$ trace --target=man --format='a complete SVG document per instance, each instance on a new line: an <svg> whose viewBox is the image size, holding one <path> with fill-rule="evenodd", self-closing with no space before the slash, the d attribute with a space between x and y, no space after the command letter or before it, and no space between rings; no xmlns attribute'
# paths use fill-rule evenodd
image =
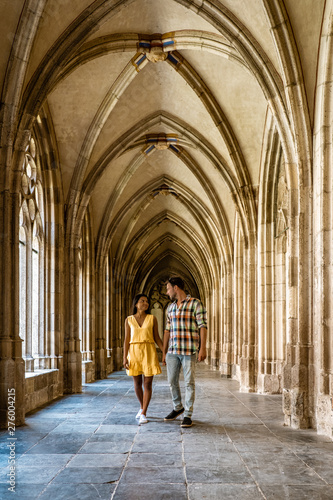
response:
<svg viewBox="0 0 333 500"><path fill-rule="evenodd" d="M198 362L203 361L206 357L206 346L207 328L206 311L200 300L185 294L184 287L184 281L179 277L171 277L167 282L166 288L168 297L173 301L168 307L167 312L166 327L164 332L163 351L163 360L167 365L167 372L174 409L164 420L169 421L174 420L184 412L184 418L180 427L192 427L192 422L191 418L193 411L193 407L195 396L195 375L196 357L200 339L200 348L198 356ZM181 401L181 393L179 383L180 368L183 368L184 379L185 383L185 409Z"/></svg>

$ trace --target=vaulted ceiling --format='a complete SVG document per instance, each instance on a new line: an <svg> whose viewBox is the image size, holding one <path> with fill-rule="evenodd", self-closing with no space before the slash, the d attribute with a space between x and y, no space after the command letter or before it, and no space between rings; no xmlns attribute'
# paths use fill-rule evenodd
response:
<svg viewBox="0 0 333 500"><path fill-rule="evenodd" d="M259 182L266 123L275 101L286 106L282 49L277 45L274 30L278 24L272 13L280 12L282 1L264 0L134 0L128 1L48 0L43 7L27 68L22 102L26 111L37 112L42 105L52 120L61 172L64 203L88 205L98 257L110 251L119 264L126 261L127 271L143 279L148 273L169 266L190 273L200 285L209 284L212 263L224 261L231 252L236 213L245 213L250 221L255 208L255 193ZM299 54L311 121L313 110L317 55L324 0L285 0L284 4ZM4 75L24 1L1 1L0 25L2 42L0 58L0 76ZM252 186L252 195L242 199L245 186Z"/></svg>

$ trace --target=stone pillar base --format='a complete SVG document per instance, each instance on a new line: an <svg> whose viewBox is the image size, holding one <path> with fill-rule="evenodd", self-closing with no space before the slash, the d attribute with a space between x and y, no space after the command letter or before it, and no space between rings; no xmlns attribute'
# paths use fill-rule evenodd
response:
<svg viewBox="0 0 333 500"><path fill-rule="evenodd" d="M114 363L112 355L107 357L107 375L110 374L114 371Z"/></svg>
<svg viewBox="0 0 333 500"><path fill-rule="evenodd" d="M81 352L65 352L64 359L64 393L69 394L78 393L82 392L82 356Z"/></svg>
<svg viewBox="0 0 333 500"><path fill-rule="evenodd" d="M107 376L107 351L105 348L101 348L96 351L95 355L96 365L96 378L99 379L105 379Z"/></svg>
<svg viewBox="0 0 333 500"><path fill-rule="evenodd" d="M307 415L307 410L305 402L306 400L306 394L296 389L287 389L283 388L283 399L284 421L285 425L289 426L295 429L305 429L310 427L311 425L310 419Z"/></svg>
<svg viewBox="0 0 333 500"><path fill-rule="evenodd" d="M0 429L8 429L8 407L10 405L11 413L14 417L14 422L15 426L19 426L23 424L25 419L25 365L22 358L5 358L0 360ZM9 398L9 394L15 397Z"/></svg>
<svg viewBox="0 0 333 500"><path fill-rule="evenodd" d="M211 358L210 363L210 365L213 370L217 370L219 367L219 359L217 358Z"/></svg>
<svg viewBox="0 0 333 500"><path fill-rule="evenodd" d="M95 362L91 360L87 360L82 363L82 383L91 383L95 381L96 380L95 373Z"/></svg>
<svg viewBox="0 0 333 500"><path fill-rule="evenodd" d="M259 374L257 380L257 389L258 393L263 394L282 394L282 379L281 375L273 374Z"/></svg>
<svg viewBox="0 0 333 500"><path fill-rule="evenodd" d="M333 396L327 395L320 395L317 397L316 414L316 425L318 434L326 436L333 440Z"/></svg>
<svg viewBox="0 0 333 500"><path fill-rule="evenodd" d="M121 370L123 367L123 347L116 347L114 350L114 369L117 370Z"/></svg>
<svg viewBox="0 0 333 500"><path fill-rule="evenodd" d="M240 370L240 366L237 364L232 364L231 367L231 375L232 379L234 379L240 382L240 376L241 378Z"/></svg>
<svg viewBox="0 0 333 500"><path fill-rule="evenodd" d="M240 392L248 393L256 391L255 384L255 379L254 375L255 371L255 359L248 357L240 357Z"/></svg>
<svg viewBox="0 0 333 500"><path fill-rule="evenodd" d="M231 378L232 372L232 365L229 363L224 363L220 362L219 370L221 374L221 377L226 378Z"/></svg>

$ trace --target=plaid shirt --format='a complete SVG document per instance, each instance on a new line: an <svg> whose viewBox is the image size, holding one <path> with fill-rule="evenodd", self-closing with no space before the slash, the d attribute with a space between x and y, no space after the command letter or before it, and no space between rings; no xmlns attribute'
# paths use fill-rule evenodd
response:
<svg viewBox="0 0 333 500"><path fill-rule="evenodd" d="M206 311L203 305L199 299L193 298L192 299L189 294L181 303L178 309L177 302L176 300L168 306L166 324L165 330L170 332L168 353L184 355L189 355L194 354L197 350L199 342L199 332L200 328L207 327Z"/></svg>

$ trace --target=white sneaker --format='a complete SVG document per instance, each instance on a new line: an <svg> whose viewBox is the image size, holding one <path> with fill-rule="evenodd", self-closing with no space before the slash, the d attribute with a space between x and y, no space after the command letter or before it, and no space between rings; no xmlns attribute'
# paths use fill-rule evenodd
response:
<svg viewBox="0 0 333 500"><path fill-rule="evenodd" d="M145 415L141 414L139 420L139 425L148 423L148 421Z"/></svg>
<svg viewBox="0 0 333 500"><path fill-rule="evenodd" d="M142 413L142 409L140 409L137 414L136 417L136 418L140 418L140 417Z"/></svg>

